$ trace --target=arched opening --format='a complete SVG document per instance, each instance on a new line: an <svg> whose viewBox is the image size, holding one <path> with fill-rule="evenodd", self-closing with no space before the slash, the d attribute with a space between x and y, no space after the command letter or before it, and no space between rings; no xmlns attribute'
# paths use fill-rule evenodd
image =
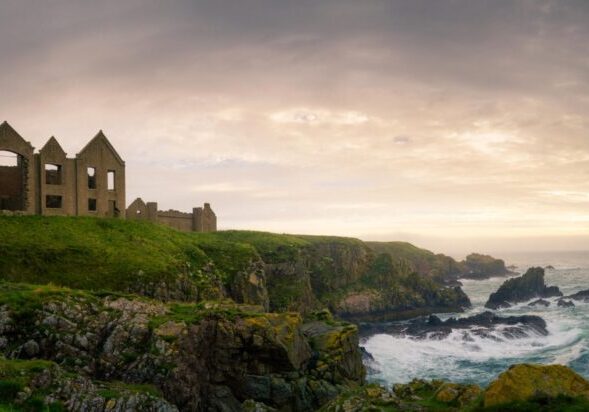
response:
<svg viewBox="0 0 589 412"><path fill-rule="evenodd" d="M20 211L25 209L25 190L27 169L26 168L25 159L20 155L12 152L0 150L0 210Z"/></svg>

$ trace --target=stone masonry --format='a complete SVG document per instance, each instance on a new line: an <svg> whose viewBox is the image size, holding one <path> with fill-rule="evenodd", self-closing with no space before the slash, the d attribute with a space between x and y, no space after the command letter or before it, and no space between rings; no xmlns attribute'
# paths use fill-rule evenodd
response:
<svg viewBox="0 0 589 412"><path fill-rule="evenodd" d="M69 158L55 138L51 137L39 152L35 153L34 147L14 130L5 120L0 126L0 159L12 164L0 163L0 213L77 216L117 217L125 218L127 213L131 213L130 219L143 219L163 224L185 231L216 231L216 217L209 204L193 209L192 213L184 213L170 210L165 212L157 210L157 203L145 203L139 198L125 210L126 198L125 163L101 130L74 158Z"/></svg>
<svg viewBox="0 0 589 412"><path fill-rule="evenodd" d="M149 202L145 203L141 198L138 198L130 204L126 212L127 219L146 220L164 224L175 228L182 231L209 232L215 232L217 229L217 221L216 216L211 208L209 203L205 203L203 207L193 208L192 213L187 213L174 210L163 211L159 211L156 202Z"/></svg>

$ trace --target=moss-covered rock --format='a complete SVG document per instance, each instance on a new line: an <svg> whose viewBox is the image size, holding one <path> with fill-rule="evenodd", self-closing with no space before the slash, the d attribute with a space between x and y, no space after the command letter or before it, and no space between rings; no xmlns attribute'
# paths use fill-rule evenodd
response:
<svg viewBox="0 0 589 412"><path fill-rule="evenodd" d="M299 313L265 313L262 306L238 305L231 302L165 303L143 297L73 290L64 288L4 283L0 291L0 350L11 358L37 357L55 362L67 372L86 379L151 385L161 391L163 397L182 410L239 410L248 399L279 409L296 405L296 410L313 410L337 395L344 387L363 383L365 373L361 361L356 326L332 321L315 321L307 328Z"/></svg>
<svg viewBox="0 0 589 412"><path fill-rule="evenodd" d="M558 365L545 365L519 364L511 367L490 384L484 395L484 406L489 407L521 401L528 401L540 398L556 398L561 395L573 398L582 397L589 399L589 382L566 366Z"/></svg>
<svg viewBox="0 0 589 412"><path fill-rule="evenodd" d="M6 405L8 410L15 411L60 411L64 410L75 411L119 411L134 410L166 412L173 412L178 410L174 405L162 399L161 393L154 385L136 385L119 382L98 382L83 376L65 372L62 368L52 362L39 360L8 360L0 357L0 404Z"/></svg>

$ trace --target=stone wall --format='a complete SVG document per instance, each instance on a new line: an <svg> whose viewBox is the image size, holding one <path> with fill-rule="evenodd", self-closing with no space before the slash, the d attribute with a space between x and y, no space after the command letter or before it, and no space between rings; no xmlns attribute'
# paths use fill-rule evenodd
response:
<svg viewBox="0 0 589 412"><path fill-rule="evenodd" d="M19 210L28 214L53 215L85 215L105 217L125 217L125 164L101 130L73 159L68 158L55 138L51 137L39 152L35 155L33 146L22 138L6 121L0 124L0 151L7 151L18 155L18 167L0 169L0 209ZM95 171L94 184L90 185L88 175L89 166ZM113 173L115 177L112 187L108 184L108 173Z"/></svg>
<svg viewBox="0 0 589 412"><path fill-rule="evenodd" d="M149 202L145 203L141 198L137 198L129 206L126 211L127 219L134 220L145 220L166 225L181 231L192 232L213 232L217 230L217 223L216 216L211 208L209 203L205 203L203 207L193 208L192 213L181 212L176 210L158 211L156 202Z"/></svg>
<svg viewBox="0 0 589 412"><path fill-rule="evenodd" d="M193 214L180 212L173 210L166 211L157 211L157 222L161 223L174 228L178 230L187 232L194 231L194 223Z"/></svg>

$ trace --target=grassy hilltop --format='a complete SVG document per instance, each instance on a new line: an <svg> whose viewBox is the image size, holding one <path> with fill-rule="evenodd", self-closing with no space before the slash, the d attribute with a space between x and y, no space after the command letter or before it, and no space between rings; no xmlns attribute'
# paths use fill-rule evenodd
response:
<svg viewBox="0 0 589 412"><path fill-rule="evenodd" d="M258 304L275 311L295 310L305 313L327 307L344 317L368 320L376 313L379 317L403 317L436 310L459 310L460 305L467 304L465 297L456 290L442 287L443 276L453 275L453 260L407 244L380 244L363 242L352 238L277 234L248 231L225 231L213 233L185 233L147 222L75 217L53 217L22 216L18 217L0 217L0 278L8 281L41 284L50 283L71 288L133 293L166 300L193 301L230 298L239 303Z"/></svg>

